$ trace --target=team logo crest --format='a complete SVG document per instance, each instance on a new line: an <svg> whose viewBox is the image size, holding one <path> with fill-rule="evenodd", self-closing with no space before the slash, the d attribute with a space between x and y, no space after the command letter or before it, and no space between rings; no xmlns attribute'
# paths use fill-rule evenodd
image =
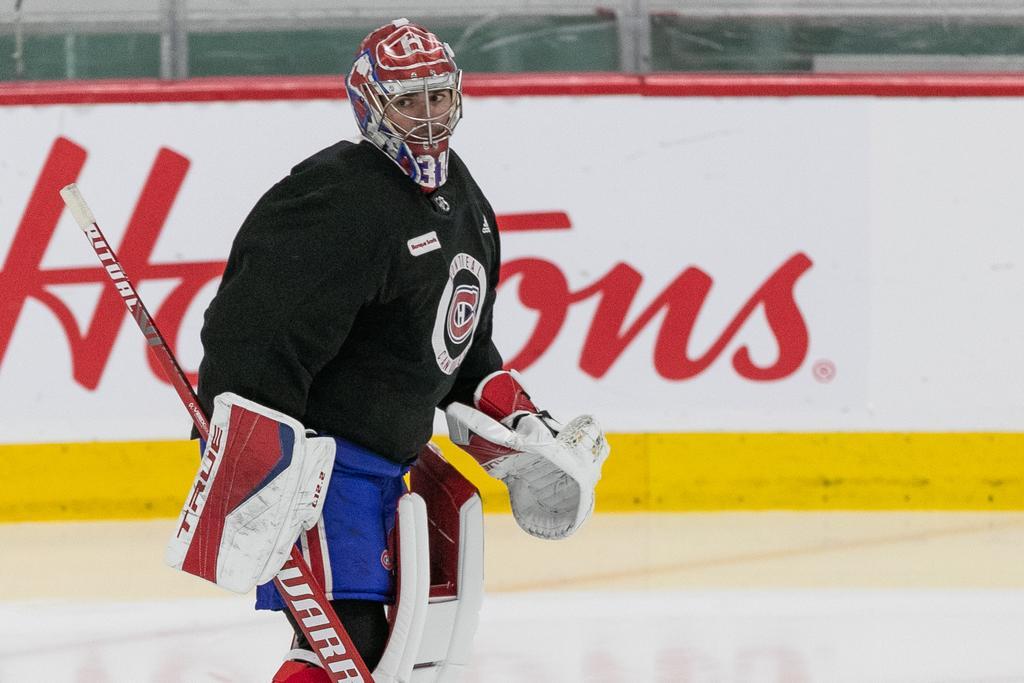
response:
<svg viewBox="0 0 1024 683"><path fill-rule="evenodd" d="M472 285L459 285L455 290L449 309L447 321L447 330L449 339L456 343L461 343L472 333L475 326L477 309L477 304L479 297L479 288Z"/></svg>
<svg viewBox="0 0 1024 683"><path fill-rule="evenodd" d="M448 59L443 43L440 43L434 35L416 26L406 25L396 30L378 44L376 54L378 66L385 71L422 67L428 69L432 66L447 63ZM427 77L428 72L417 74L421 77ZM418 77L415 72L410 77Z"/></svg>
<svg viewBox="0 0 1024 683"><path fill-rule="evenodd" d="M454 374L461 364L471 345L474 332L477 327L486 295L487 282L485 269L474 257L461 252L453 258L449 268L449 279L439 301L432 337L432 342L436 360L440 369L446 374Z"/></svg>

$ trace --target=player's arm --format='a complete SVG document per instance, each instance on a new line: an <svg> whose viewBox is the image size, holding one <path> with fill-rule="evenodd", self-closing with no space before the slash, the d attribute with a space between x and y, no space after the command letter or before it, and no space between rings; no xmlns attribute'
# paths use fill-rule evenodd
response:
<svg viewBox="0 0 1024 683"><path fill-rule="evenodd" d="M521 528L537 537L555 539L568 537L585 522L593 508L595 487L610 450L601 428L591 415L574 418L564 427L546 412L538 409L524 388L517 373L503 370L501 357L492 340L494 296L484 309L480 327L454 386L442 405L445 409L452 441L465 450L493 476L503 481L509 490L513 513ZM496 242L495 261L492 265L490 290L496 292L499 278L500 252ZM488 207L490 225L498 225L495 216Z"/></svg>

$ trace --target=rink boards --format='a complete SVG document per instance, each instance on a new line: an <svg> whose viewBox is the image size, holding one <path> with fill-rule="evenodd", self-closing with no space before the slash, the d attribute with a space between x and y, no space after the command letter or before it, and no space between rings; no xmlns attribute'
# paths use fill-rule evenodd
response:
<svg viewBox="0 0 1024 683"><path fill-rule="evenodd" d="M962 434L704 434L660 435L612 434L613 457L608 461L598 491L597 512L651 512L715 510L1024 510L1024 493L1020 480L1024 436L1017 434L968 433ZM195 443L178 441L5 446L0 449L7 475L0 489L0 521L176 517L196 472L198 457ZM492 479L444 436L434 440L482 492L485 512L509 512L504 486Z"/></svg>
<svg viewBox="0 0 1024 683"><path fill-rule="evenodd" d="M467 79L466 113L454 143L494 205L503 234L503 282L497 304L496 338L509 364L523 370L534 397L557 416L593 411L611 432L614 451L600 489L599 510L802 509L1024 509L1024 402L1023 231L1015 160L1024 152L1020 79L883 80L584 76L520 77ZM199 366L198 332L236 228L258 196L301 158L356 130L336 82L322 79L245 79L176 84L122 83L0 87L0 127L17 133L2 140L0 227L4 305L0 310L0 520L173 516L196 465L185 413L146 356L146 345L118 307L101 298L103 272L56 196L59 186L77 180L186 370ZM493 511L506 504L493 484L467 464Z"/></svg>

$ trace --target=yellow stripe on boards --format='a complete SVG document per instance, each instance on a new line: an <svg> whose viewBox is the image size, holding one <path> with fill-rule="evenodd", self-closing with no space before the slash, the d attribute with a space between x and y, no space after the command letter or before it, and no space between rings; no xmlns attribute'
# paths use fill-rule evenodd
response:
<svg viewBox="0 0 1024 683"><path fill-rule="evenodd" d="M598 512L726 510L1024 510L1024 433L689 433L681 434L611 434L612 453L598 488ZM177 516L198 468L198 452L192 441L21 445L0 446L0 521L99 519L130 519ZM480 488L487 512L509 512L504 486L486 475L469 457L444 437L436 439L446 456Z"/></svg>
<svg viewBox="0 0 1024 683"><path fill-rule="evenodd" d="M1024 433L803 433L795 434L731 433L727 434L660 434L641 437L620 450L629 456L607 464L608 489L598 488L608 508L627 509L632 499L635 510L747 510L770 509L807 510L1024 510ZM636 501L623 484L628 479L645 482L646 500ZM613 448L620 441L612 437Z"/></svg>
<svg viewBox="0 0 1024 683"><path fill-rule="evenodd" d="M0 446L0 521L123 519L174 517L181 508L198 468L199 458L197 445L190 441L165 442L124 442L15 445Z"/></svg>

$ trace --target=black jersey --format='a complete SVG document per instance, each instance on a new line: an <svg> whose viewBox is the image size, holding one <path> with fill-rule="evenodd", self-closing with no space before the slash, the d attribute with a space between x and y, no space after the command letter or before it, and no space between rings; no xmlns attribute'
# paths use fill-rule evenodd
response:
<svg viewBox="0 0 1024 683"><path fill-rule="evenodd" d="M389 159L369 143L339 142L300 163L258 201L235 238L220 287L207 310L201 336L205 355L199 369L199 398L209 412L216 394L229 390L294 417L318 432L343 437L399 463L410 462L431 436L435 408L456 400L471 403L473 391L482 378L501 367L502 360L491 339L493 305L500 260L494 212L460 159L451 151L447 183L427 195Z"/></svg>

